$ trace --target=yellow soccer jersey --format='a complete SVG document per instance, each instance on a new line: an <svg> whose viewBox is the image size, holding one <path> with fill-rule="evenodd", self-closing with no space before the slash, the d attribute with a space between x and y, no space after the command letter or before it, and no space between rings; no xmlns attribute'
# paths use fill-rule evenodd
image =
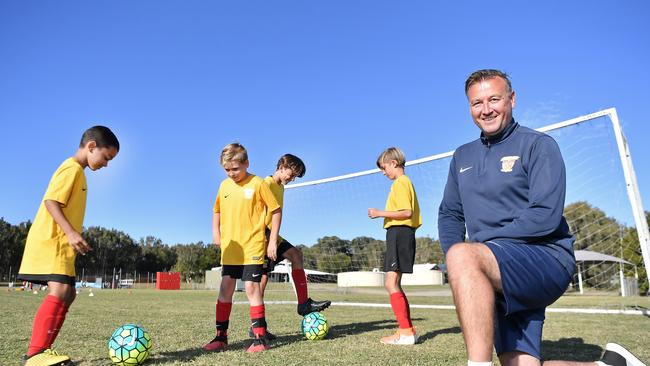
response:
<svg viewBox="0 0 650 366"><path fill-rule="evenodd" d="M266 215L280 207L268 186L259 176L251 175L239 183L235 183L230 177L221 182L214 206L214 212L220 214L221 248L221 265L236 265L263 264L266 251L265 228Z"/></svg>
<svg viewBox="0 0 650 366"><path fill-rule="evenodd" d="M284 186L282 184L278 184L273 178L272 176L267 176L269 177L264 178L264 182L267 184L280 207L284 206L283 205ZM266 222L267 228L271 228L272 215L270 211L267 213Z"/></svg>
<svg viewBox="0 0 650 366"><path fill-rule="evenodd" d="M422 223L419 205L416 193L410 180L406 175L402 175L393 182L386 204L385 209L387 211L411 210L412 214L410 218L403 220L384 218L384 228L388 228L392 226L402 225L416 228L420 227Z"/></svg>
<svg viewBox="0 0 650 366"><path fill-rule="evenodd" d="M65 217L76 231L81 233L85 211L87 194L86 180L82 166L73 158L69 158L62 163L52 176L47 189L33 223L29 231L19 273L24 274L59 274L74 277L75 273L74 263L76 254L60 226L54 220L47 210L44 204L45 200L52 200L60 203Z"/></svg>

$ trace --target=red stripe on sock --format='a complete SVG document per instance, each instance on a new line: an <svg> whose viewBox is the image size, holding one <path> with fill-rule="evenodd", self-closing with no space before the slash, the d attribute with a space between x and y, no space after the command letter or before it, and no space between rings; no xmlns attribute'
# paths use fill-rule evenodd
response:
<svg viewBox="0 0 650 366"><path fill-rule="evenodd" d="M304 269L293 269L291 274L295 285L297 296L298 303L301 304L307 301L308 297L307 278Z"/></svg>
<svg viewBox="0 0 650 366"><path fill-rule="evenodd" d="M390 295L390 300L391 306L396 317L400 329L412 328L412 324L410 316L410 310L408 300L403 292L396 292L391 294Z"/></svg>
<svg viewBox="0 0 650 366"><path fill-rule="evenodd" d="M27 354L29 357L51 347L54 342L65 319L65 315L68 308L64 302L56 296L48 295L44 299L37 312L34 319L31 338Z"/></svg>

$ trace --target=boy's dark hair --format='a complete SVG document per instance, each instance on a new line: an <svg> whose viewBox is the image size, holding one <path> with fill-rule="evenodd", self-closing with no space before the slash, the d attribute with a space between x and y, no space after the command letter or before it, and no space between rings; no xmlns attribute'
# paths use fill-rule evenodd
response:
<svg viewBox="0 0 650 366"><path fill-rule="evenodd" d="M290 154L285 154L279 159L277 164L276 169L283 167L290 168L295 176L299 178L303 177L306 172L306 168L304 162L298 157L294 155Z"/></svg>
<svg viewBox="0 0 650 366"><path fill-rule="evenodd" d="M107 127L98 125L90 128L85 131L82 136L79 147L84 147L87 143L91 141L95 141L97 147L102 148L114 147L118 152L120 148L119 142L117 138L113 132Z"/></svg>
<svg viewBox="0 0 650 366"><path fill-rule="evenodd" d="M491 69L484 69L473 72L467 79L465 83L465 90L466 96L469 89L473 84L486 80L493 79L498 77L503 78L507 85L508 92L512 92L512 88L510 80L508 75L504 72L499 70Z"/></svg>

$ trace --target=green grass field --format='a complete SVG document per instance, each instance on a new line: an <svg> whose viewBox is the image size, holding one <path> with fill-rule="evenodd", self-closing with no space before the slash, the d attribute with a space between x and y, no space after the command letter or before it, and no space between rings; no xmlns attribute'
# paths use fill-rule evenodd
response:
<svg viewBox="0 0 650 366"><path fill-rule="evenodd" d="M412 309L412 316L422 343L413 347L395 347L380 345L378 339L395 331L396 325L390 309L334 305L323 313L328 317L331 328L327 339L320 341L308 341L302 338L299 329L301 318L295 313L295 305L267 305L267 320L271 331L279 336L269 351L252 355L244 353L249 341L247 334L250 321L246 304L234 304L230 321L229 350L222 353L205 353L200 348L214 335L214 305L217 291L198 290L160 291L143 289L139 290L96 290L91 298L87 289L80 293L67 316L66 322L55 344L55 349L70 355L77 365L109 365L107 341L113 330L124 323L136 322L148 330L154 341L153 354L147 365L249 365L253 364L274 365L458 365L466 364L465 351L459 326L454 310ZM548 313L544 335L543 354L546 359L592 360L599 357L607 341L621 342L645 362L650 362L650 317L643 315L624 315ZM44 295L4 290L0 291L0 303L3 315L0 319L0 366L18 365L29 341L32 319ZM562 297L553 307L624 309L650 309L650 299L646 297L584 296ZM327 298L337 302L365 302L387 304L387 297L381 289L338 290L332 284L311 287L311 296L317 299ZM407 288L411 304L452 304L451 297L445 295L446 287ZM289 288L283 284L270 284L266 301L296 300ZM246 301L244 293L236 293L235 301Z"/></svg>

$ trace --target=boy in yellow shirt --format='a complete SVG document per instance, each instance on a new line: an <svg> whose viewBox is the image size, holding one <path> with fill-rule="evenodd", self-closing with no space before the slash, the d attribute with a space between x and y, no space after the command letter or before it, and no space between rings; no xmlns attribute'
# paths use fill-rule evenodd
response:
<svg viewBox="0 0 650 366"><path fill-rule="evenodd" d="M276 264L286 258L291 262L292 268L291 275L295 285L298 302L297 313L303 316L313 312L322 311L331 305L331 301L315 301L310 298L308 294L307 279L303 265L303 256L301 251L283 238L279 237L280 243L277 248L276 259L274 260L267 259L267 264L264 269L264 273L262 277L261 286L262 293L263 295L268 281L268 273L272 272ZM305 163L297 156L290 154L285 154L278 160L275 173L271 176L266 177L264 181L269 187L280 206L283 206L284 186L292 181L297 177L303 177L306 171ZM271 216L267 215L267 234L271 228ZM270 341L276 337L267 330L266 336Z"/></svg>
<svg viewBox="0 0 650 366"><path fill-rule="evenodd" d="M250 315L254 339L247 352L252 353L267 350L265 310L260 284L266 254L275 261L277 246L278 234L281 222L281 209L269 188L261 178L247 172L249 163L246 149L240 143L231 143L222 150L220 161L228 177L221 182L214 205L213 224L213 235L214 243L221 248L222 279L216 306L216 337L202 348L209 351L224 351L228 344L227 335L233 296L237 279L243 279L250 306ZM271 227L267 251L265 233L267 213L271 215Z"/></svg>
<svg viewBox="0 0 650 366"><path fill-rule="evenodd" d="M417 336L411 320L409 304L401 286L402 273L412 273L415 257L415 249L416 245L415 232L422 222L417 197L410 179L404 174L405 164L405 156L399 148L391 147L384 151L377 160L377 165L388 178L394 181L387 199L384 211L373 208L368 208L368 217L373 218L384 217L384 226L387 230L386 237L387 248L385 257L384 270L386 274L385 285L390 297L391 306L398 322L399 329L394 335L382 338L380 342L384 344L401 345L412 345L417 343Z"/></svg>
<svg viewBox="0 0 650 366"><path fill-rule="evenodd" d="M71 359L50 349L55 340L64 322L68 309L76 297L75 282L75 259L77 253L84 255L92 249L81 235L86 204L87 187L84 169L88 166L93 172L104 167L119 153L119 141L109 128L102 126L94 126L84 132L79 147L74 156L69 158L62 163L52 176L33 223L29 231L19 272L17 279L48 286L48 293L35 315L30 343L24 362L25 366L38 365L58 365L68 363Z"/></svg>

